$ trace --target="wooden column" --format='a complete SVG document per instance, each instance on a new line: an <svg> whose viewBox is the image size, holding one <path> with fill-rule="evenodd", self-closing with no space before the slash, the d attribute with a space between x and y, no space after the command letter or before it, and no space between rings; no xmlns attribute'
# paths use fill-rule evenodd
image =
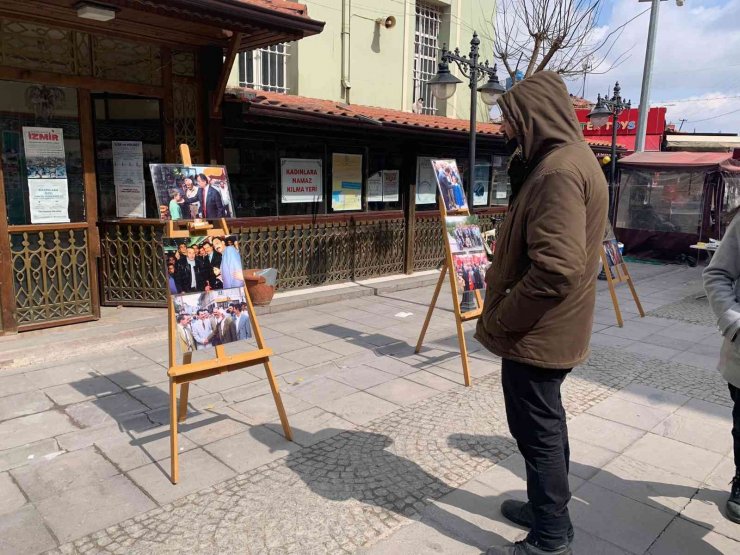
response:
<svg viewBox="0 0 740 555"><path fill-rule="evenodd" d="M15 317L15 312L16 306L13 283L13 276L11 260L10 241L7 212L3 170L2 163L2 158L0 158L0 316L2 319L2 326L0 326L2 333L17 333L17 323Z"/></svg>
<svg viewBox="0 0 740 555"><path fill-rule="evenodd" d="M161 49L162 69L162 84L164 91L164 96L162 100L162 113L164 137L164 159L165 163L177 163L177 149L174 125L173 81L172 66L172 57L171 50L165 47Z"/></svg>
<svg viewBox="0 0 740 555"><path fill-rule="evenodd" d="M99 282L98 277L98 259L101 253L99 231L97 226L98 214L97 182L95 164L95 140L93 121L93 111L90 90L86 89L78 89L78 112L79 116L85 202L85 210L87 226L88 254L92 314L96 319L100 318Z"/></svg>
<svg viewBox="0 0 740 555"><path fill-rule="evenodd" d="M409 187L406 215L406 235L404 269L405 274L412 274L414 271L415 259L414 255L415 239L415 225L416 221L415 210L415 202L416 186L413 182Z"/></svg>

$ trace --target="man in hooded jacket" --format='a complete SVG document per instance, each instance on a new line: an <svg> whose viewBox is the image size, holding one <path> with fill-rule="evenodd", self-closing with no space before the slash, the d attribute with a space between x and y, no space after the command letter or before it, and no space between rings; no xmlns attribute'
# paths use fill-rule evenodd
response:
<svg viewBox="0 0 740 555"><path fill-rule="evenodd" d="M502 382L509 428L526 462L528 502L504 501L501 512L513 522L532 529L526 539L506 547L492 547L487 553L517 555L570 554L573 531L567 507L570 497L568 481L569 451L565 413L559 388L570 370L587 359L595 301L595 288L599 257L607 217L608 195L607 183L595 157L584 140L563 80L553 72L540 72L516 84L498 100L504 120L502 129L515 153L509 167L512 191L508 213L498 235L494 260L486 275L486 297L476 336L483 346L502 358Z"/></svg>

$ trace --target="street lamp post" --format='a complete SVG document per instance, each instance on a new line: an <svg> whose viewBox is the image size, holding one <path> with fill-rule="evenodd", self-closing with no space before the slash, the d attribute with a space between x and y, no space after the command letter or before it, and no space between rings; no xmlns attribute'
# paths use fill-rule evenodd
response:
<svg viewBox="0 0 740 555"><path fill-rule="evenodd" d="M618 117L623 111L631 109L631 101L625 101L621 96L621 87L617 81L613 89L613 93L611 98L597 96L597 101L596 105L588 115L588 117L594 127L599 128L606 124L611 117L612 123L612 134L610 167L609 184L609 217L612 222L616 217L616 177Z"/></svg>
<svg viewBox="0 0 740 555"><path fill-rule="evenodd" d="M452 53L443 44L437 74L428 83L432 93L439 100L447 100L454 94L457 84L463 82L449 72L449 63L454 62L464 76L468 78L471 95L470 100L469 167L467 195L468 212L473 213L474 201L474 185L476 153L477 92L481 92L481 98L486 105L491 105L495 104L499 96L505 92L505 88L499 82L496 72L496 66L490 67L488 60L482 63L479 62L479 54L480 40L474 31L470 44L470 51L468 56L461 55L458 47ZM465 291L460 309L465 312L476 309L477 305L474 294ZM476 85L488 75L488 81L480 87Z"/></svg>

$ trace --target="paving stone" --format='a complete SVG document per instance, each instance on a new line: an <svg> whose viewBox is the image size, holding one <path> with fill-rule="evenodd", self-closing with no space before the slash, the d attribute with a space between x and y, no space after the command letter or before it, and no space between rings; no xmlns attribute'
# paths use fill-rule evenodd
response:
<svg viewBox="0 0 740 555"><path fill-rule="evenodd" d="M648 551L648 555L675 555L681 553L685 553L693 555L714 555L735 553L740 547L737 541L711 531L706 528L681 518L673 520Z"/></svg>
<svg viewBox="0 0 740 555"><path fill-rule="evenodd" d="M119 423L113 423L94 428L87 428L67 433L56 437L60 449L67 451L74 451L88 447L99 441L107 439L123 434L141 432L156 426L146 415L142 414L127 419Z"/></svg>
<svg viewBox="0 0 740 555"><path fill-rule="evenodd" d="M582 414L568 422L569 436L589 444L618 452L622 451L642 437L646 433L641 430L588 414Z"/></svg>
<svg viewBox="0 0 740 555"><path fill-rule="evenodd" d="M572 438L569 438L570 454L570 474L574 475L586 480L592 478L605 465L617 457L618 453Z"/></svg>
<svg viewBox="0 0 740 555"><path fill-rule="evenodd" d="M397 377L401 377L418 371L418 368L389 356L382 357L377 357L367 361L367 365L393 375Z"/></svg>
<svg viewBox="0 0 740 555"><path fill-rule="evenodd" d="M77 429L65 414L53 410L16 418L0 423L0 450L9 449L32 443Z"/></svg>
<svg viewBox="0 0 740 555"><path fill-rule="evenodd" d="M53 400L55 404L63 406L81 402L121 392L121 388L104 376L96 376L68 384L63 384L44 389L43 393Z"/></svg>
<svg viewBox="0 0 740 555"><path fill-rule="evenodd" d="M661 409L631 402L625 399L613 396L605 400L589 409L588 413L609 420L647 431L651 429L668 417L672 413Z"/></svg>
<svg viewBox="0 0 740 555"><path fill-rule="evenodd" d="M34 507L30 505L26 506L16 511L0 515L0 553L16 555L34 555L38 553L55 547L56 542L45 526L42 518Z"/></svg>
<svg viewBox="0 0 740 555"><path fill-rule="evenodd" d="M170 457L170 438L169 427L156 427L141 433L120 433L106 439L99 440L95 443L99 450L120 469L125 472L158 461L162 461ZM180 453L193 449L198 446L181 433L178 439L178 449Z"/></svg>
<svg viewBox="0 0 740 555"><path fill-rule="evenodd" d="M359 555L397 555L401 553L432 553L444 555L479 555L482 548L472 546L464 541L456 539L453 535L443 530L434 522L415 522L404 527L389 538L377 543L371 547L363 548L356 552Z"/></svg>
<svg viewBox="0 0 740 555"><path fill-rule="evenodd" d="M366 389L394 379L394 375L363 364L350 367L341 367L329 374L330 378L360 390Z"/></svg>
<svg viewBox="0 0 740 555"><path fill-rule="evenodd" d="M198 386L207 392L214 393L230 389L258 381L260 378L242 370L227 372L222 374L198 381ZM264 377L264 366L262 366L262 372Z"/></svg>
<svg viewBox="0 0 740 555"><path fill-rule="evenodd" d="M425 370L421 370L419 371L405 376L404 379L405 379L430 387L439 391L447 391L459 385L457 381L454 381Z"/></svg>
<svg viewBox="0 0 740 555"><path fill-rule="evenodd" d="M701 482L687 478L658 467L624 456L620 456L604 466L602 470L592 478L590 482L619 494L656 508L676 514L683 510L700 486Z"/></svg>
<svg viewBox="0 0 740 555"><path fill-rule="evenodd" d="M60 447L55 439L50 438L8 449L0 450L0 472L23 466L43 457L53 456L60 453Z"/></svg>
<svg viewBox="0 0 740 555"><path fill-rule="evenodd" d="M107 374L123 372L150 365L153 360L145 355L137 353L134 349L128 348L118 353L110 353L89 361L89 365L95 370L103 374ZM157 359L161 359L162 352L167 354L167 346L159 345L155 347L143 350L151 350L152 353L156 352L159 356L154 357ZM160 362L166 359L168 355L166 354L164 359L155 361Z"/></svg>
<svg viewBox="0 0 740 555"><path fill-rule="evenodd" d="M327 363L303 368L287 373L281 375L280 380L281 384L286 384L290 386L303 384L323 377L328 377L334 373L338 367L334 362L329 362Z"/></svg>
<svg viewBox="0 0 740 555"><path fill-rule="evenodd" d="M665 528L674 516L666 511L659 510L617 494L588 482L580 488L573 497L569 505L570 517L578 527L586 530L590 533L632 553L644 553Z"/></svg>
<svg viewBox="0 0 740 555"><path fill-rule="evenodd" d="M719 426L708 420L700 418L691 418L673 414L650 431L655 434L725 455L732 450L732 438L731 434L726 426Z"/></svg>
<svg viewBox="0 0 740 555"><path fill-rule="evenodd" d="M147 407L126 393L120 393L98 399L77 404L66 407L65 412L76 422L83 427L94 427L125 419L128 417L147 411Z"/></svg>
<svg viewBox="0 0 740 555"><path fill-rule="evenodd" d="M310 364L319 364L331 361L341 357L342 355L317 346L308 346L310 347L301 348L296 350L292 350L288 352L280 350L281 356L289 360L303 363L307 362Z"/></svg>
<svg viewBox="0 0 740 555"><path fill-rule="evenodd" d="M308 403L315 405L338 399L356 393L357 389L326 377L319 378L286 388L286 392Z"/></svg>
<svg viewBox="0 0 740 555"><path fill-rule="evenodd" d="M8 472L2 472L0 475L0 498L2 501L0 504L0 515L13 512L21 508L26 502L26 498L13 480Z"/></svg>
<svg viewBox="0 0 740 555"><path fill-rule="evenodd" d="M592 346L597 346L617 348L622 348L634 343L634 340L629 338L614 336L616 335L606 334L602 331L592 335L590 342Z"/></svg>
<svg viewBox="0 0 740 555"><path fill-rule="evenodd" d="M99 375L88 363L70 363L27 373L26 376L39 389L44 389L56 385L81 381Z"/></svg>
<svg viewBox="0 0 740 555"><path fill-rule="evenodd" d="M251 425L258 425L275 421L278 413L274 398L271 392L236 404L231 406L234 410L242 414L244 419ZM286 412L289 416L310 409L313 405L288 393L281 392L281 398Z"/></svg>
<svg viewBox="0 0 740 555"><path fill-rule="evenodd" d="M624 324L624 327L613 326L602 331L601 334L619 337L634 340L638 340L648 335L665 331L666 327L641 322L639 321L631 321Z"/></svg>
<svg viewBox="0 0 740 555"><path fill-rule="evenodd" d="M337 415L342 418L357 425L363 425L376 419L386 415L398 409L398 405L362 391L360 391L336 400L324 403L319 403L318 406Z"/></svg>
<svg viewBox="0 0 740 555"><path fill-rule="evenodd" d="M82 450L64 454L49 460L42 460L10 471L16 481L31 500L35 502L60 494L68 490L82 487L116 475L118 471L115 467L92 448L87 448Z"/></svg>
<svg viewBox="0 0 740 555"><path fill-rule="evenodd" d="M436 390L418 383L402 378L398 378L393 380L368 389L367 392L371 394L401 406L409 405L432 396L440 392Z"/></svg>
<svg viewBox="0 0 740 555"><path fill-rule="evenodd" d="M243 415L231 408L221 408L214 412L208 411L196 417L189 419L179 427L181 434L197 444L202 445L238 434L245 431L250 427Z"/></svg>
<svg viewBox="0 0 740 555"><path fill-rule="evenodd" d="M366 353L372 351L368 345L358 345L342 339L337 339L321 344L322 348L332 351L344 356L348 356Z"/></svg>
<svg viewBox="0 0 740 555"><path fill-rule="evenodd" d="M135 388L149 384L160 383L168 380L166 368L156 363L151 363L144 366L105 374L105 377L117 384L121 389L130 389Z"/></svg>
<svg viewBox="0 0 740 555"><path fill-rule="evenodd" d="M305 446L309 446L346 430L350 430L354 428L353 424L337 416L317 408L313 408L297 414L293 416L289 419L293 434L293 440L300 445ZM266 425L272 430L279 434L282 434L282 428L279 422L275 421Z"/></svg>
<svg viewBox="0 0 740 555"><path fill-rule="evenodd" d="M574 554L593 555L631 555L629 552L602 539L576 526L574 532L574 539L571 545Z"/></svg>
<svg viewBox="0 0 740 555"><path fill-rule="evenodd" d="M65 542L104 528L151 509L156 505L123 475L118 475L83 487L67 491L59 495L49 497L37 504L38 510L59 540Z"/></svg>
<svg viewBox="0 0 740 555"><path fill-rule="evenodd" d="M242 401L263 395L271 391L267 380L261 380L256 382L224 391L222 392L222 396L227 403L238 403Z"/></svg>
<svg viewBox="0 0 740 555"><path fill-rule="evenodd" d="M719 350L713 355L707 355L690 352L683 352L673 357L673 360L679 361L680 363L689 365L709 371L717 371L717 368L719 360Z"/></svg>
<svg viewBox="0 0 740 555"><path fill-rule="evenodd" d="M255 426L244 432L206 445L204 449L219 460L238 472L243 473L286 456L300 448L298 444L288 441L281 435L264 426Z"/></svg>
<svg viewBox="0 0 740 555"><path fill-rule="evenodd" d="M687 403L678 410L675 414L680 417L697 418L709 421L718 426L732 428L732 410L731 406L723 406L698 399L690 399ZM729 391L726 396L729 398Z"/></svg>
<svg viewBox="0 0 740 555"><path fill-rule="evenodd" d="M672 412L676 410L690 400L689 397L652 387L633 383L615 393L615 396L627 400L631 402Z"/></svg>
<svg viewBox="0 0 740 555"><path fill-rule="evenodd" d="M683 351L649 343L636 342L624 347L625 351L639 355L642 355L651 358L663 360L670 360L680 354Z"/></svg>
<svg viewBox="0 0 740 555"><path fill-rule="evenodd" d="M194 492L208 487L225 480L234 475L233 471L202 449L198 448L182 453L179 458L179 482L175 486L169 480L170 464L170 459L165 459L157 463L153 463L134 469L128 473L131 479L150 496L160 504L168 503Z"/></svg>
<svg viewBox="0 0 740 555"><path fill-rule="evenodd" d="M38 391L31 391L0 398L0 421L3 421L18 417L42 412L52 408L53 404L48 397Z"/></svg>
<svg viewBox="0 0 740 555"><path fill-rule="evenodd" d="M14 375L0 375L0 398L30 391L35 389L38 387L24 374L16 374Z"/></svg>
<svg viewBox="0 0 740 555"><path fill-rule="evenodd" d="M703 481L721 460L722 456L713 452L650 433L648 433L623 452L626 456L658 467L695 480Z"/></svg>

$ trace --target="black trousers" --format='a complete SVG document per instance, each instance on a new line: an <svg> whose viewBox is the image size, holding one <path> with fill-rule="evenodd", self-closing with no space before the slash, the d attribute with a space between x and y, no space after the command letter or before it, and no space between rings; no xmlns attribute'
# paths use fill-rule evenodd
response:
<svg viewBox="0 0 740 555"><path fill-rule="evenodd" d="M560 388L569 370L559 370L545 369L504 359L502 365L502 383L509 429L517 444L526 464L528 498L533 508L534 524L528 537L529 541L546 549L553 549L565 544L571 523L567 507L570 497L568 478L569 466L569 446L565 411L562 404Z"/></svg>
<svg viewBox="0 0 740 555"><path fill-rule="evenodd" d="M733 427L732 431L734 451L734 460L736 469L736 473L740 473L740 388L736 387L731 384L728 384L732 400L734 401L734 405L732 413L733 417Z"/></svg>

